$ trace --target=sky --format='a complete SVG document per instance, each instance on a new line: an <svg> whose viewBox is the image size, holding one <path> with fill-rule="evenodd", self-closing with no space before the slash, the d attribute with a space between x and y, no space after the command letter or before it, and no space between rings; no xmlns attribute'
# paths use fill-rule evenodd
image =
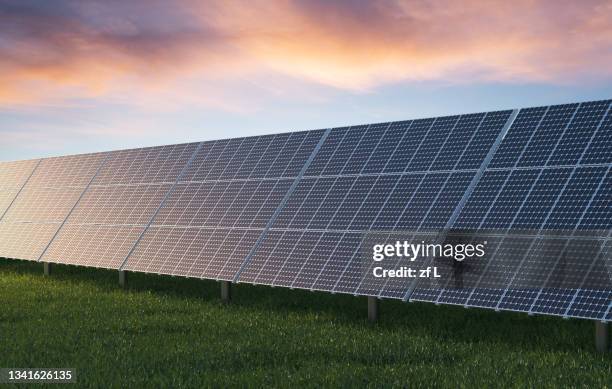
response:
<svg viewBox="0 0 612 389"><path fill-rule="evenodd" d="M612 0L565 0L461 1L423 0L341 1L319 0L212 0L208 1L134 0L0 0L0 160L12 160L310 129L612 98Z"/></svg>

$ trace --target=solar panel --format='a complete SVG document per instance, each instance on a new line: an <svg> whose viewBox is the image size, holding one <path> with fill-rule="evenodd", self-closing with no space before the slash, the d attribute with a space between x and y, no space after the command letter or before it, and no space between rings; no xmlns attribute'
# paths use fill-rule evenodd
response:
<svg viewBox="0 0 612 389"><path fill-rule="evenodd" d="M603 320L610 320L610 239L612 180L610 149L612 136L611 100L461 115L128 150L0 164L0 256L97 267L400 299ZM400 235L414 243L422 240L449 241L465 238L471 241L486 235L490 259L459 266L436 259L418 261L419 267L435 263L448 278L431 280L371 277L374 262L364 260L364 239L374 237L381 242L392 242Z"/></svg>
<svg viewBox="0 0 612 389"><path fill-rule="evenodd" d="M199 145L194 143L177 145L118 151L108 154L83 194L63 222L55 237L45 250L41 257L43 262L78 264L76 265L118 269L147 227L162 202L172 189L179 175Z"/></svg>
<svg viewBox="0 0 612 389"><path fill-rule="evenodd" d="M598 136L598 131L603 130L610 110L610 101L605 101L521 110L514 124L500 145L499 151L463 209L456 223L457 227L478 229L487 228L506 229L510 231L526 231L529 236L523 238L511 237L504 239L519 239L519 245L501 243L494 259L483 269L471 269L480 276L468 284L477 285L468 290L438 289L417 291L410 297L414 300L569 316L569 306L575 302L570 296L581 294L603 295L599 310L592 309L590 318L605 319L605 293L580 290L587 284L576 284L569 276L587 280L590 259L596 257L602 242L591 238L557 239L540 235L549 231L568 231L570 235L580 235L580 230L609 230L610 218L603 198L610 194L610 183L606 177L610 166L580 166L578 162L587 160L588 150ZM563 271L562 287L550 287L551 280L558 282L560 265ZM610 289L610 275L598 284L603 290ZM595 216L599 222L591 222Z"/></svg>
<svg viewBox="0 0 612 389"><path fill-rule="evenodd" d="M4 215L31 176L35 168L41 162L38 160L29 160L25 161L9 162L0 164L0 221L3 219Z"/></svg>
<svg viewBox="0 0 612 389"><path fill-rule="evenodd" d="M126 261L122 269L203 278L232 280L247 256L259 241L273 215L297 181L300 171L317 146L324 132L320 130L267 136L256 139L245 138L207 143L200 149L172 192L161 207L137 246Z"/></svg>
<svg viewBox="0 0 612 389"><path fill-rule="evenodd" d="M363 234L376 226L392 230L443 228L475 174L473 166L480 165L511 113L505 111L486 114L477 114L424 120L400 124L414 130L420 136L414 138L412 155L404 155L402 170L397 169L394 173L383 173L389 162L378 158L379 173L362 173L372 159L371 153L382 143L392 144L384 139L387 134L394 137L409 135L410 129L405 134L390 132L392 124L384 124L332 130L321 150L328 162L315 158L260 247L248 262L238 277L238 281L283 286L359 294L364 274L362 265L358 259L360 243ZM334 253L316 278L309 274L309 285L302 279L301 270L315 267L309 261L321 266L321 258L311 255L322 242L327 245L325 251ZM451 133L457 140L464 139L461 149L457 147L458 142L448 142ZM357 150L362 150L363 156L356 159L353 154ZM342 233L337 243L328 237ZM375 145L370 131L380 138ZM460 165L462 171L447 171ZM456 156L451 162L447 159L449 154ZM439 166L440 171L433 170L433 166ZM398 138L393 143L402 144ZM365 141L367 148L360 148ZM298 274L291 274L297 268Z"/></svg>
<svg viewBox="0 0 612 389"><path fill-rule="evenodd" d="M24 179L27 173L21 175L21 180L24 184L18 195L6 210L0 222L0 252L0 257L14 258L37 261L86 188L105 156L104 154L86 154L82 155L42 159L28 177Z"/></svg>

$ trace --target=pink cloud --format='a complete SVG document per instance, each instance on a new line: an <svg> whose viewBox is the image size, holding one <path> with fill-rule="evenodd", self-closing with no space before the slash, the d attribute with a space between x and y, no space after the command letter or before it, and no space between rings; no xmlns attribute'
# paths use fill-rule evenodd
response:
<svg viewBox="0 0 612 389"><path fill-rule="evenodd" d="M346 90L365 91L394 82L433 80L448 82L540 82L551 83L592 82L612 77L612 2L589 0L580 2L544 0L491 1L384 1L380 2L274 1L257 0L246 3L215 0L207 2L165 2L161 1L83 2L54 1L38 7L26 7L16 0L0 10L0 106L42 104L78 98L118 99L138 104L192 104L227 110L253 108L223 100L223 84L239 89L237 79L257 83L277 75Z"/></svg>

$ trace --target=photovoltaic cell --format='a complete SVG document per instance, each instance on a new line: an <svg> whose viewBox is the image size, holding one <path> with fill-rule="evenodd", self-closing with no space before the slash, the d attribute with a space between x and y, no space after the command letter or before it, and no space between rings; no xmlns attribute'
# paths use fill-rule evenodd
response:
<svg viewBox="0 0 612 389"><path fill-rule="evenodd" d="M602 123L587 148L587 151L582 158L580 162L586 164L608 164L612 163L612 153L609 152L612 148L612 110L609 105L607 113ZM608 104L612 105L612 100L607 100Z"/></svg>
<svg viewBox="0 0 612 389"><path fill-rule="evenodd" d="M569 125L578 107L578 104L568 104L564 105L554 106L550 107L528 143L518 162L518 166L523 167L532 166L543 166L547 163L561 136Z"/></svg>
<svg viewBox="0 0 612 389"><path fill-rule="evenodd" d="M548 107L539 107L533 108L521 109L515 120L494 156L490 164L490 168L501 168L514 167L518 159L534 133L548 109Z"/></svg>
<svg viewBox="0 0 612 389"><path fill-rule="evenodd" d="M92 183L93 186L103 185L136 184L167 183L174 183L182 169L197 147L197 143L183 144L116 151L111 154Z"/></svg>
<svg viewBox="0 0 612 389"><path fill-rule="evenodd" d="M5 213L11 205L23 187L31 176L34 170L39 163L39 160L29 160L25 161L9 162L0 164L0 221L2 220Z"/></svg>
<svg viewBox="0 0 612 389"><path fill-rule="evenodd" d="M560 139L553 153L549 159L546 165L573 165L577 163L585 150L607 111L611 101L600 101L581 104L571 122L568 128Z"/></svg>
<svg viewBox="0 0 612 389"><path fill-rule="evenodd" d="M480 147L489 147L509 117L510 110L498 113L457 116L395 124L381 124L333 130L313 163L300 182L256 252L239 277L239 281L273 285L298 287L347 293L358 293L365 273L358 257L360 242L354 248L341 245L342 241L361 238L365 232L376 230L411 230L443 227L462 197L476 171L448 173L468 150L472 155L477 152L478 167L488 151L480 152ZM382 176L370 173L374 171L384 172L392 160L371 157L372 151L378 149L385 144L384 151L404 158L401 168ZM300 280L302 269L313 269L313 263L324 266L327 270L323 271L314 285ZM312 256L321 254L318 248L322 241L328 244L327 251L336 253L329 260ZM496 135L480 143L474 142L475 135L481 129L482 134L489 133ZM457 155L451 166L443 157L448 153ZM339 239L338 245L325 239L332 233ZM415 134L421 134L410 142L403 142L404 137L411 137ZM403 133L393 131L401 126L411 128ZM439 161L439 172L431 171L435 161ZM451 134L454 139L464 138L463 143L449 141ZM357 150L364 155L357 159L353 153ZM411 174L412 171L427 171L427 174ZM394 138L393 142L385 140L386 135ZM298 275L292 278L291 273L297 270ZM411 146L412 154L405 154ZM376 161L368 170L369 162ZM465 162L467 168L474 162Z"/></svg>
<svg viewBox="0 0 612 389"><path fill-rule="evenodd" d="M124 259L138 237L145 228L141 226L115 226L92 224L94 225L65 224L59 232L41 259L44 262L61 263L100 268L118 269Z"/></svg>
<svg viewBox="0 0 612 389"><path fill-rule="evenodd" d="M76 203L104 159L105 153L50 158L41 160L27 178L21 180L24 184L18 195L10 204L0 222L0 256L37 261Z"/></svg>
<svg viewBox="0 0 612 389"><path fill-rule="evenodd" d="M55 223L0 223L0 257L36 261L39 257L58 229L59 225Z"/></svg>
<svg viewBox="0 0 612 389"><path fill-rule="evenodd" d="M40 160L28 160L24 161L13 161L0 163L0 190L19 190L26 182L38 164Z"/></svg>
<svg viewBox="0 0 612 389"><path fill-rule="evenodd" d="M192 162L151 223L151 227L144 234L141 240L130 255L123 268L129 270L181 275L204 278L232 280L263 232L268 222L281 203L323 134L321 130L268 136L261 141L245 138L214 144L206 143L195 155ZM172 236L173 240L167 242L166 235Z"/></svg>
<svg viewBox="0 0 612 389"><path fill-rule="evenodd" d="M72 263L84 266L108 268L119 268L142 234L189 159L196 149L197 144L176 145L117 151L108 155L91 181L87 191L75 202L74 207L41 257L41 261L57 263Z"/></svg>

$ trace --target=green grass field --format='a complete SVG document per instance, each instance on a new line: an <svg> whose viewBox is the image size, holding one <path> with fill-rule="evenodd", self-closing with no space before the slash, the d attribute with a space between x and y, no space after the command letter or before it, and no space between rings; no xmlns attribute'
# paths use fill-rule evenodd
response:
<svg viewBox="0 0 612 389"><path fill-rule="evenodd" d="M56 266L50 279L42 276L42 264L0 260L0 367L76 367L79 386L98 387L309 386L375 386L554 387L577 386L608 387L612 385L612 357L594 352L592 322L443 306L385 301L381 303L381 320L375 325L367 323L365 298L239 284L234 290L234 303L224 306L219 299L219 284L214 282L137 274L130 274L128 291L117 288L117 272L72 267Z"/></svg>

